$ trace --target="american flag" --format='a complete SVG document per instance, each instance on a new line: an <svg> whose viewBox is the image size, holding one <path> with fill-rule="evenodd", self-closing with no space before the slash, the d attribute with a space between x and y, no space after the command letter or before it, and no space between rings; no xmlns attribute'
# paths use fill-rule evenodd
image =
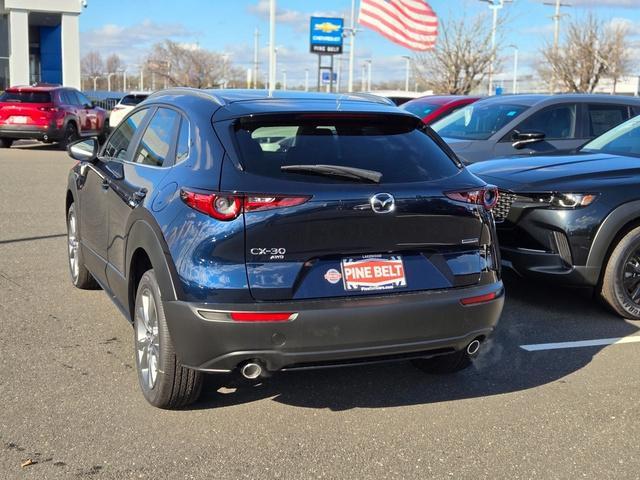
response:
<svg viewBox="0 0 640 480"><path fill-rule="evenodd" d="M361 0L359 19L360 24L378 32L390 40L411 50L418 51L424 51L432 49L435 45L438 25L436 14L424 0Z"/></svg>

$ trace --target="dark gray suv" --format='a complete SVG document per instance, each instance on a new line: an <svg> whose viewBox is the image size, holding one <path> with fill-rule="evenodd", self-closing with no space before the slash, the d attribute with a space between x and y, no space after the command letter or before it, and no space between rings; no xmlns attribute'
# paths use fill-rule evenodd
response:
<svg viewBox="0 0 640 480"><path fill-rule="evenodd" d="M566 94L562 95L512 95L491 97L472 104L434 123L432 127L449 145L465 164L496 158L571 151L632 117L640 114L640 98L618 96Z"/></svg>

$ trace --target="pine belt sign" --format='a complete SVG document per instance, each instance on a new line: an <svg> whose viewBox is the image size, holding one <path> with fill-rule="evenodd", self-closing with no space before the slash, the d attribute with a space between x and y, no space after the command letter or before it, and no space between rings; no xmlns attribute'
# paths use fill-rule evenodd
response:
<svg viewBox="0 0 640 480"><path fill-rule="evenodd" d="M340 18L311 17L310 22L310 53L333 55L331 54L341 54L343 50L343 34L344 20Z"/></svg>

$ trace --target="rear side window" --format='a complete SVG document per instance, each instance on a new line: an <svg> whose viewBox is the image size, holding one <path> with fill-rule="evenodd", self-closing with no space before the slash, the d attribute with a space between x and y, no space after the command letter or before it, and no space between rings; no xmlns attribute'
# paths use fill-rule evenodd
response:
<svg viewBox="0 0 640 480"><path fill-rule="evenodd" d="M592 104L588 104L588 112L589 136L592 137L598 136L622 123L630 118L629 107L624 105Z"/></svg>
<svg viewBox="0 0 640 480"><path fill-rule="evenodd" d="M103 152L104 157L122 160L127 160L132 140L136 132L148 111L148 109L142 109L130 116L120 124L110 137Z"/></svg>
<svg viewBox="0 0 640 480"><path fill-rule="evenodd" d="M51 103L51 96L49 92L22 92L6 91L0 95L0 102L19 103Z"/></svg>
<svg viewBox="0 0 640 480"><path fill-rule="evenodd" d="M130 106L135 106L137 105L147 98L147 95L126 95L121 99L120 103L121 105Z"/></svg>
<svg viewBox="0 0 640 480"><path fill-rule="evenodd" d="M176 147L176 156L175 163L178 163L188 158L190 151L190 126L188 121L183 117L181 123L180 130Z"/></svg>
<svg viewBox="0 0 640 480"><path fill-rule="evenodd" d="M413 117L398 115L300 115L295 117L267 120L243 119L236 124L236 135L243 164L248 172L267 176L299 181L322 182L341 182L346 180L320 176L314 176L282 171L281 167L291 165L333 165L378 171L382 174L381 183L403 183L427 181L445 178L456 174L460 169L454 162L428 134L426 129L419 120Z"/></svg>
<svg viewBox="0 0 640 480"><path fill-rule="evenodd" d="M180 120L180 114L172 110L165 108L159 108L149 123L137 149L134 161L141 164L153 166L161 166L165 163L175 136L177 125Z"/></svg>

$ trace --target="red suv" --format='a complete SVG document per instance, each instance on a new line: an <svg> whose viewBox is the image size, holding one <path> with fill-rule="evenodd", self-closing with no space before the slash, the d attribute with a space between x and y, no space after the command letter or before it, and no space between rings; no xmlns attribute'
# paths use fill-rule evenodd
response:
<svg viewBox="0 0 640 480"><path fill-rule="evenodd" d="M72 88L40 84L42 85L10 87L0 95L0 147L9 148L16 139L34 139L46 142L59 142L62 148L75 139L87 136L98 136L103 141L106 133L105 125L106 111L98 107L79 91Z"/></svg>

